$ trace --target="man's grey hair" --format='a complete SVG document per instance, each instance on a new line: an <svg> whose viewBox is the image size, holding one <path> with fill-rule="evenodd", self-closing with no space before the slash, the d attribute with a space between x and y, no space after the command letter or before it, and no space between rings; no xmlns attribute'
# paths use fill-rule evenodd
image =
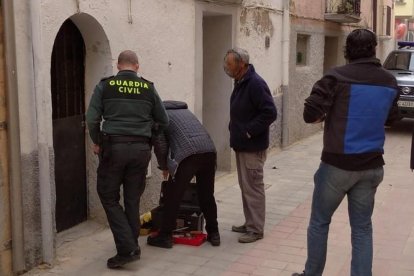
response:
<svg viewBox="0 0 414 276"><path fill-rule="evenodd" d="M240 61L245 64L249 64L249 55L247 51L247 50L241 48L235 47L236 48L229 49L226 54L225 57L226 58L229 54L233 54L234 57L237 62L241 62Z"/></svg>

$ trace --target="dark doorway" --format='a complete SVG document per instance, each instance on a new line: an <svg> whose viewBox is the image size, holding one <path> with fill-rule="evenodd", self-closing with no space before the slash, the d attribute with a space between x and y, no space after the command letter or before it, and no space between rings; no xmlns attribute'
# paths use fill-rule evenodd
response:
<svg viewBox="0 0 414 276"><path fill-rule="evenodd" d="M330 37L326 36L325 38L324 55L324 73L325 73L330 69L335 66L339 65L337 60L338 54L339 44L338 37Z"/></svg>
<svg viewBox="0 0 414 276"><path fill-rule="evenodd" d="M59 232L72 227L86 220L87 216L86 160L85 149L85 125L84 121L85 105L84 85L85 75L85 45L81 33L74 23L68 18L61 27L56 37L52 54L51 75L51 83L53 127L53 137L55 160L56 208L56 227Z"/></svg>
<svg viewBox="0 0 414 276"><path fill-rule="evenodd" d="M204 13L202 22L203 30L203 112L202 116L204 125L208 131L216 146L217 150L217 171L231 171L231 149L228 142L229 140L228 123L229 113L229 101L232 90L232 80L223 72L223 58L226 51L232 47L232 38L233 34L232 25L232 16L212 13Z"/></svg>

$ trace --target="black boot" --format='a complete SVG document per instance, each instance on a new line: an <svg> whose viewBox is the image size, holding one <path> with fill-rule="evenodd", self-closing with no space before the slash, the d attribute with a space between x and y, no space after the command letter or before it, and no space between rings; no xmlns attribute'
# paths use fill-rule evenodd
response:
<svg viewBox="0 0 414 276"><path fill-rule="evenodd" d="M153 246L164 248L172 248L173 244L172 235L170 234L162 233L157 234L159 235L153 236L148 236L147 240L147 244Z"/></svg>
<svg viewBox="0 0 414 276"><path fill-rule="evenodd" d="M219 232L215 232L213 233L209 233L207 237L207 241L211 243L212 246L219 246L221 242L220 240L220 236Z"/></svg>
<svg viewBox="0 0 414 276"><path fill-rule="evenodd" d="M137 249L126 255L122 255L118 254L113 257L108 259L107 262L107 267L112 269L121 267L126 264L140 259L140 249Z"/></svg>

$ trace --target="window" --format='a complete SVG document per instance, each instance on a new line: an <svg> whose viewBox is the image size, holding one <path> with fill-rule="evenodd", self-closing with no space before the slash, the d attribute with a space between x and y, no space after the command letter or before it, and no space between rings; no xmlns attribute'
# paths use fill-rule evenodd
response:
<svg viewBox="0 0 414 276"><path fill-rule="evenodd" d="M384 64L384 68L388 70L397 70L410 71L414 71L414 58L412 58L412 53L408 51L407 52L403 52L395 51L389 55L385 63Z"/></svg>
<svg viewBox="0 0 414 276"><path fill-rule="evenodd" d="M392 11L391 7L387 6L386 7L386 34L387 36L391 36L391 19Z"/></svg>
<svg viewBox="0 0 414 276"><path fill-rule="evenodd" d="M297 36L297 40L296 59L296 64L300 66L304 66L307 65L308 61L308 56L309 40L310 36L308 35L298 34Z"/></svg>

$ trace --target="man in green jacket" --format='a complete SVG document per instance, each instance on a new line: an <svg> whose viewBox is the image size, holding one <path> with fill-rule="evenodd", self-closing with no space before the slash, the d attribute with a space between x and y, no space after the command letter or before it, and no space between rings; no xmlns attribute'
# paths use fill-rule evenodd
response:
<svg viewBox="0 0 414 276"><path fill-rule="evenodd" d="M97 191L106 214L116 244L117 254L107 261L108 268L118 268L125 264L140 259L140 248L138 244L139 228L139 208L140 198L145 188L145 179L151 154L150 142L151 134L151 129L154 124L164 127L168 125L168 117L161 100L152 83L137 75L139 65L136 53L127 49L119 55L117 67L119 71L117 75L102 79L96 87L92 96L86 116L90 136L94 144L93 150L99 157L99 166L97 172ZM119 204L121 183L123 186L124 208Z"/></svg>

